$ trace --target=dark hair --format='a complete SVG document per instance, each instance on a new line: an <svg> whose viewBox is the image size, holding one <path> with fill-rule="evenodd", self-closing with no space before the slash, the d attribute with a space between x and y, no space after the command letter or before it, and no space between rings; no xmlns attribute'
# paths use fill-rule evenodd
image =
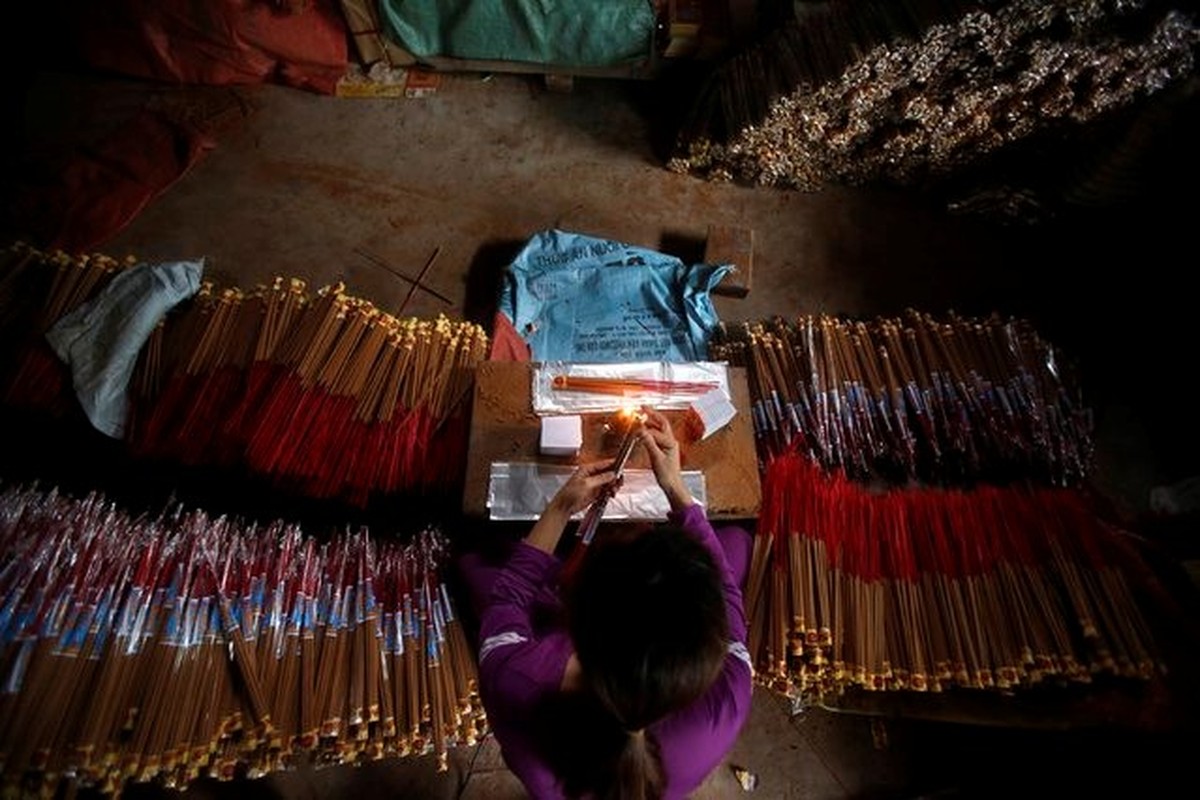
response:
<svg viewBox="0 0 1200 800"><path fill-rule="evenodd" d="M640 531L626 530L599 537L566 590L569 629L587 686L616 731L607 753L599 754L607 769L601 771L600 795L621 798L659 798L664 785L657 745L646 727L698 699L715 682L727 653L728 623L721 578L711 553L690 534L676 527L662 526Z"/></svg>

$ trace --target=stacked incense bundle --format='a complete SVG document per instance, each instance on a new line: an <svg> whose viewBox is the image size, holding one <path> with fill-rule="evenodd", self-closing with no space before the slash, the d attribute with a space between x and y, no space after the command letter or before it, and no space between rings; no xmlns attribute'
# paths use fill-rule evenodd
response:
<svg viewBox="0 0 1200 800"><path fill-rule="evenodd" d="M1200 31L1196 20L1172 4L1148 0L1014 0L1000 3L962 0L835 0L797 18L728 62L711 76L681 130L669 169L714 179L815 191L830 183L854 184L883 180L908 186L979 162L986 155L1039 133L1089 122L1127 106L1191 75Z"/></svg>
<svg viewBox="0 0 1200 800"><path fill-rule="evenodd" d="M833 697L847 689L937 691L957 687L1010 691L1046 683L1087 682L1100 675L1147 679L1160 669L1149 629L1136 601L1136 584L1126 579L1139 559L1120 533L1095 517L1081 493L1070 489L895 490L874 494L842 476L831 476L803 456L789 455L773 460L767 471L763 508L746 590L750 653L756 660L758 680L773 690L810 701Z"/></svg>
<svg viewBox="0 0 1200 800"><path fill-rule="evenodd" d="M8 488L0 497L0 545L8 556L0 574L0 767L6 792L19 786L48 797L63 786L117 794L127 782L157 781L180 788L199 776L257 775L306 761L322 764L353 763L390 756L435 754L444 768L449 748L474 742L487 725L476 691L475 662L443 581L446 539L427 529L406 545L374 541L364 529L321 543L288 525L248 526L196 512L167 514L156 520L131 517L96 495L80 500L25 488Z"/></svg>
<svg viewBox="0 0 1200 800"><path fill-rule="evenodd" d="M997 317L967 318L952 314L942 321L914 310L900 317L855 322L826 316L720 326L710 345L710 357L747 368L756 436L764 462L790 451L803 453L830 469L843 469L853 478L958 483L964 480L1034 479L1063 485L1076 483L1088 473L1093 450L1091 416L1068 365L1052 345L1042 339L1027 321Z"/></svg>
<svg viewBox="0 0 1200 800"><path fill-rule="evenodd" d="M462 407L471 386L474 365L485 357L488 339L480 326L439 317L432 321L393 317L365 300L346 295L341 285L329 286L310 296L303 281L279 279L250 293L204 286L195 302L147 345L137 378L138 392L130 440L136 454L198 464L240 465L314 498L340 497L364 506L372 494L448 489L462 477L467 421Z"/></svg>
<svg viewBox="0 0 1200 800"><path fill-rule="evenodd" d="M341 285L325 287L313 296L303 281L278 279L249 293L206 284L196 299L166 318L144 346L133 381L128 439L135 454L194 464L241 465L300 493L319 498L337 497L364 506L372 495L452 490L462 479L469 422L465 408L477 363L487 355L487 335L480 326L439 317L434 320L394 317L365 300L347 295ZM43 253L18 243L0 256L0 346L11 351L0 353L0 400L10 406L60 411L74 403L67 370L46 344L45 333L58 319L95 295L118 269L133 264L98 255L74 258L62 253Z"/></svg>
<svg viewBox="0 0 1200 800"><path fill-rule="evenodd" d="M1082 487L1092 455L1091 421L1074 377L1056 350L1021 319L947 317L944 321L910 309L903 317L854 322L825 316L723 326L710 346L710 356L746 367L764 476L764 497L746 592L751 648L763 684L791 696L819 700L855 687L871 690L939 691L951 687L1011 690L1052 682L1084 682L1100 674L1148 679L1160 667L1129 576L1141 563L1120 532L1100 519Z"/></svg>
<svg viewBox="0 0 1200 800"><path fill-rule="evenodd" d="M719 382L657 380L644 378L616 378L564 375L555 375L551 381L551 388L556 391L584 392L620 396L640 395L645 393L699 395L720 387Z"/></svg>
<svg viewBox="0 0 1200 800"><path fill-rule="evenodd" d="M43 337L56 321L91 298L121 269L132 265L132 261L119 262L102 254L71 256L61 251L43 252L18 241L0 254L0 397L7 406L61 411L71 400L69 379L65 368Z"/></svg>

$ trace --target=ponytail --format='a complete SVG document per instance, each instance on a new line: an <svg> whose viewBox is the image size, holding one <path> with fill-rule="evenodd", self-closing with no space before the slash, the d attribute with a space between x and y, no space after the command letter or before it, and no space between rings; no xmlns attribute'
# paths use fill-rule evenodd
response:
<svg viewBox="0 0 1200 800"><path fill-rule="evenodd" d="M663 526L627 535L612 535L597 543L566 587L568 626L587 690L605 721L591 728L593 736L604 736L607 745L590 750L599 774L591 786L606 800L660 800L668 780L651 726L699 699L718 677L726 659L728 619L720 573L710 552L690 534L677 528Z"/></svg>
<svg viewBox="0 0 1200 800"><path fill-rule="evenodd" d="M571 798L596 798L600 800L662 800L668 777L664 774L659 746L653 734L644 730L631 732L589 692L569 692L548 696L531 720L554 771L563 782L564 795ZM572 731L571 736L564 736L563 731Z"/></svg>
<svg viewBox="0 0 1200 800"><path fill-rule="evenodd" d="M663 789L663 777L657 742L643 730L627 733L625 743L617 758L612 782L605 794L606 800L660 800Z"/></svg>

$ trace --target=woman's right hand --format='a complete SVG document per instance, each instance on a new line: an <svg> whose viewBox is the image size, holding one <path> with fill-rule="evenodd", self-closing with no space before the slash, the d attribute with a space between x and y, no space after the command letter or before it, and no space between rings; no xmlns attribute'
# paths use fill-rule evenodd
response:
<svg viewBox="0 0 1200 800"><path fill-rule="evenodd" d="M648 454L657 481L667 497L672 509L678 510L691 505L693 500L682 479L681 458L681 448L666 417L648 406L643 406L645 418L641 435L641 440Z"/></svg>

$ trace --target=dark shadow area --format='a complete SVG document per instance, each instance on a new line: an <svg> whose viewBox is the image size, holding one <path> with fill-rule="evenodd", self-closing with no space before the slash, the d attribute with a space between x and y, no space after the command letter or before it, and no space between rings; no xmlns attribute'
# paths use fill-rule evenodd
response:
<svg viewBox="0 0 1200 800"><path fill-rule="evenodd" d="M662 167L676 151L681 121L690 115L698 94L717 62L686 59L675 59L666 63L651 76L632 78L578 76L569 92L552 92L545 87L542 76L528 76L529 90L538 100L541 108L558 123L571 129L574 135L586 136L599 146L638 155L646 163Z"/></svg>
<svg viewBox="0 0 1200 800"><path fill-rule="evenodd" d="M59 71L54 73L36 72L26 65L5 93L6 119L0 156L0 237L7 241L21 239L41 248L55 243L69 204L63 172L94 154L108 136L138 115L149 98L149 90L133 91L130 85L101 80L92 75Z"/></svg>
<svg viewBox="0 0 1200 800"><path fill-rule="evenodd" d="M821 193L829 201L818 206L810 227L823 232L819 240L822 249L815 256L827 265L828 273L819 277L830 284L857 288L855 307L824 309L829 313L847 314L862 318L900 315L910 308L940 316L952 311L965 316L983 316L994 312L1004 315L1027 316L1030 297L1019 266L1027 256L1028 238L987 220L952 215L927 195L895 186L852 189L833 188Z"/></svg>
<svg viewBox="0 0 1200 800"><path fill-rule="evenodd" d="M1175 797L1186 780L1186 759L1198 741L1195 737L1097 732L1029 732L992 727L885 720L891 753L882 753L880 758L901 757L909 774L904 788L892 786L873 787L851 795L857 800L923 797L985 798L1116 797Z"/></svg>
<svg viewBox="0 0 1200 800"><path fill-rule="evenodd" d="M706 240L683 232L667 230L663 232L660 238L658 249L661 253L679 258L686 265L694 265L703 263L706 244Z"/></svg>
<svg viewBox="0 0 1200 800"><path fill-rule="evenodd" d="M651 152L656 162L665 165L676 153L683 124L691 115L703 89L710 77L719 67L721 61L699 61L681 60L666 66L654 81L631 85L630 96L633 106L647 122Z"/></svg>
<svg viewBox="0 0 1200 800"><path fill-rule="evenodd" d="M6 486L35 485L46 491L52 488L77 498L97 491L132 515L145 514L153 517L174 509L201 510L215 516L226 515L263 524L277 520L300 525L304 533L322 538L366 526L374 536L406 538L427 526L452 527L461 511L460 493L376 495L363 506L336 498L318 499L235 467L193 466L139 458L131 454L125 442L108 437L93 428L76 406L63 417L39 411L4 409L0 414L0 433L6 444L0 453L0 483Z"/></svg>
<svg viewBox="0 0 1200 800"><path fill-rule="evenodd" d="M497 310L499 294L506 270L525 245L527 241L506 240L484 243L476 252L467 271L463 315L466 320L481 325L491 336L493 319Z"/></svg>
<svg viewBox="0 0 1200 800"><path fill-rule="evenodd" d="M1122 405L1146 427L1161 481L1169 483L1199 473L1200 424L1195 420L1190 395L1194 334L1195 297L1181 267L1196 250L1197 181L1200 177L1200 159L1193 145L1200 130L1200 97L1194 85L1188 93L1166 97L1115 126L1099 130L1100 144L1073 158L1069 152L1059 153L1073 179L1059 191L1064 199L1054 219L1031 232L1030 289L1049 335L1079 357L1090 394L1099 405Z"/></svg>
<svg viewBox="0 0 1200 800"><path fill-rule="evenodd" d="M233 780L221 781L206 778L195 781L188 785L185 794L181 790L154 783L129 783L123 789L121 797L131 800L174 800L185 796L191 800L214 800L218 797L222 800L281 800L286 796L273 786L271 781L264 779L251 779L242 777ZM88 800L104 796L84 789L79 795L81 800Z"/></svg>
<svg viewBox="0 0 1200 800"><path fill-rule="evenodd" d="M455 798L466 778L459 758L450 758L448 771L440 773L435 755L423 755L376 760L361 764L323 765L302 764L289 770L274 772L258 778L239 776L228 781L205 778L193 782L184 789L168 787L157 783L127 783L120 796L132 800L279 800L304 797L313 800L378 797ZM100 800L107 795L84 789L78 793L79 800Z"/></svg>
<svg viewBox="0 0 1200 800"><path fill-rule="evenodd" d="M0 157L0 240L24 242L43 249L60 248L72 253L95 251L119 233L149 204L201 161L219 138L239 128L252 109L237 88L214 86L165 86L154 82L93 72L70 72L57 68L25 74L14 89Z"/></svg>

